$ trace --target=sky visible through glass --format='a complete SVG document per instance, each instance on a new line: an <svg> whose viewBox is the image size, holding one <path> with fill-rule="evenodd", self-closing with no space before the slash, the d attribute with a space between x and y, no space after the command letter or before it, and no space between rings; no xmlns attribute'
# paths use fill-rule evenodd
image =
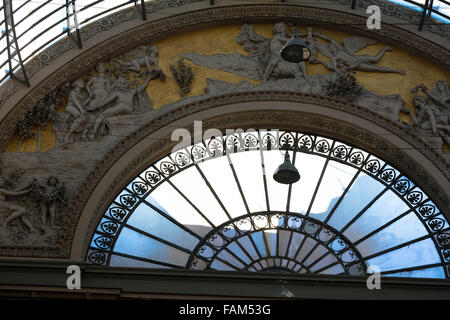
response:
<svg viewBox="0 0 450 320"><path fill-rule="evenodd" d="M249 271L273 271L312 274L334 274L363 275L369 266L379 266L383 276L449 278L450 249L446 249L450 240L449 224L437 207L417 185L392 166L364 150L324 137L293 132L259 130L222 138L214 138L164 157L139 175L118 195L101 220L93 237L87 257L88 262L103 265L200 270ZM291 185L280 184L271 177L282 161L286 150L300 173L301 180Z"/></svg>

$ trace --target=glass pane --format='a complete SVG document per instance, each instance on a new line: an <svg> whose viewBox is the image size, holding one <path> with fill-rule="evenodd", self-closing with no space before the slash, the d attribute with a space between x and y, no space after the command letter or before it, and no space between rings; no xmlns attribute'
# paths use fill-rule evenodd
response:
<svg viewBox="0 0 450 320"><path fill-rule="evenodd" d="M198 234L202 236L206 235L211 229L211 228L207 221L184 199L166 182L164 182L146 198L147 201L167 213L177 221L184 225Z"/></svg>
<svg viewBox="0 0 450 320"><path fill-rule="evenodd" d="M193 251L199 240L162 216L145 204L141 204L130 217L127 224L136 228L180 246Z"/></svg>
<svg viewBox="0 0 450 320"><path fill-rule="evenodd" d="M261 161L259 151L252 151L248 152L244 152L232 154L229 156L234 167L250 211L255 212L266 211L267 209L262 172Z"/></svg>
<svg viewBox="0 0 450 320"><path fill-rule="evenodd" d="M191 167L174 176L171 180L174 185L192 202L194 206L198 208L213 224L217 226L229 220L222 208L202 177L195 167Z"/></svg>
<svg viewBox="0 0 450 320"><path fill-rule="evenodd" d="M254 260L260 259L259 258L259 256L256 250L256 249L248 236L244 236L238 240L241 245L253 259Z"/></svg>
<svg viewBox="0 0 450 320"><path fill-rule="evenodd" d="M271 257L276 255L277 245L277 230L268 230L264 231L267 241L269 248Z"/></svg>
<svg viewBox="0 0 450 320"><path fill-rule="evenodd" d="M279 211L285 211L287 206L287 200L289 185L283 184L277 182L273 179L273 175L278 168L284 161L284 155L278 150L274 150L270 151L263 151L264 165L266 177L268 191L269 201L270 210ZM290 152L290 156L291 162L293 156Z"/></svg>
<svg viewBox="0 0 450 320"><path fill-rule="evenodd" d="M401 244L418 238L427 234L427 232L420 220L412 213L411 213L397 221L388 227L382 230L361 243L362 244L357 245L357 248L363 257L394 247Z"/></svg>
<svg viewBox="0 0 450 320"><path fill-rule="evenodd" d="M408 246L387 253L369 260L366 262L370 266L378 266L381 271L386 271L395 270L412 267L440 263L440 259L431 239L426 239L419 242L414 243Z"/></svg>
<svg viewBox="0 0 450 320"><path fill-rule="evenodd" d="M202 170L211 185L220 198L220 199L230 215L233 218L246 214L247 212L236 182L229 164L227 157L221 157L211 161L206 161L199 164L200 169Z"/></svg>
<svg viewBox="0 0 450 320"><path fill-rule="evenodd" d="M295 165L299 172L301 177L299 182L292 185L290 207L290 211L298 213L305 214L309 205L315 189L314 187L317 183L326 160L325 158L318 156L297 152Z"/></svg>
<svg viewBox="0 0 450 320"><path fill-rule="evenodd" d="M337 202L351 180L354 176L357 170L347 165L334 161L329 161L314 202L310 212L313 217L322 221L325 220L329 213Z"/></svg>
<svg viewBox="0 0 450 320"><path fill-rule="evenodd" d="M341 264L337 264L319 273L320 274L327 274L332 275L339 274L344 272L344 270Z"/></svg>
<svg viewBox="0 0 450 320"><path fill-rule="evenodd" d="M169 263L175 265L184 266L189 258L188 254L184 252L143 235L128 228L124 227L117 240L114 249L115 252L123 253L134 256Z"/></svg>
<svg viewBox="0 0 450 320"><path fill-rule="evenodd" d="M309 268L310 271L313 272L320 270L336 262L337 260L337 259L334 255L330 254L327 254L319 260L319 261Z"/></svg>
<svg viewBox="0 0 450 320"><path fill-rule="evenodd" d="M444 279L445 277L445 272L443 268L444 267L436 267L432 268L428 268L421 270L407 271L396 273L385 275L383 276L390 277L405 277L426 278L439 278Z"/></svg>
<svg viewBox="0 0 450 320"><path fill-rule="evenodd" d="M166 269L173 269L170 267L162 265L139 260L133 259L112 254L110 262L110 266L114 266L123 267L123 266L130 267L145 268Z"/></svg>
<svg viewBox="0 0 450 320"><path fill-rule="evenodd" d="M341 229L371 201L386 187L365 173L360 173L358 177L351 187L346 195L335 211L328 223L331 226L339 230Z"/></svg>
<svg viewBox="0 0 450 320"><path fill-rule="evenodd" d="M402 199L397 196L393 191L389 190L378 199L370 208L347 229L344 234L349 240L354 242L387 223L401 214L407 211L409 208Z"/></svg>
<svg viewBox="0 0 450 320"><path fill-rule="evenodd" d="M235 241L226 247L243 261L248 264L252 263L251 262L250 258L247 255L237 244Z"/></svg>

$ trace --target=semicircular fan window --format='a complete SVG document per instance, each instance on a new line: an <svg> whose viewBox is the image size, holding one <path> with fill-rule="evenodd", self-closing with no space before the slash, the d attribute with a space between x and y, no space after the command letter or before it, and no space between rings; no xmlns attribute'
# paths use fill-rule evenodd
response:
<svg viewBox="0 0 450 320"><path fill-rule="evenodd" d="M450 278L450 233L449 224L432 200L410 179L389 164L370 153L348 144L320 136L296 132L257 130L213 138L174 152L156 162L136 177L116 198L102 217L94 234L86 258L87 262L100 265L175 269L270 272L286 272L304 274L365 275L369 266L377 266L385 276L432 278ZM279 184L271 176L283 160L283 152L288 152L301 177L300 181L290 185Z"/></svg>

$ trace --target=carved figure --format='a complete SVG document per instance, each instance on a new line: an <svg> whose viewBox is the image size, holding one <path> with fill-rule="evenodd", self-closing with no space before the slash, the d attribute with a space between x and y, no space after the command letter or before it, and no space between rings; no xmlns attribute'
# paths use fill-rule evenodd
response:
<svg viewBox="0 0 450 320"><path fill-rule="evenodd" d="M397 73L403 75L406 73L402 70L398 70L387 67L375 65L384 55L386 51L392 51L391 47L386 47L379 51L375 56L363 55L354 54L368 46L376 44L376 40L360 37L348 37L344 39L344 44L343 46L333 39L327 36L322 35L318 32L315 32L308 37L308 42L313 45L313 50L316 50L330 59L330 62L325 62L317 59L315 51L310 63L319 63L321 64L330 70L335 71L339 68L344 68L348 70L356 70L370 72ZM313 36L328 41L328 45L315 41Z"/></svg>
<svg viewBox="0 0 450 320"><path fill-rule="evenodd" d="M282 48L290 39L288 33L287 26L283 23L276 23L272 30L274 35L270 42L270 56L263 77L263 81L267 81L273 73L275 69L278 65L287 63L281 58L280 52ZM305 67L304 62L298 63L299 71L295 72L295 77L298 78L307 76L306 68Z"/></svg>
<svg viewBox="0 0 450 320"><path fill-rule="evenodd" d="M413 99L413 103L416 108L416 112L417 116L411 113L411 115L413 122L412 126L418 130L424 132L423 138L437 148L441 150L443 142L450 145L450 92L447 81L440 80L436 82L430 92L424 84L420 84L411 90L412 93L417 93L419 90L425 94L427 98L420 96L415 96Z"/></svg>
<svg viewBox="0 0 450 320"><path fill-rule="evenodd" d="M113 58L112 61L117 63L128 70L141 74L148 72L153 72L161 73L162 80L164 80L165 76L162 71L158 64L158 50L157 46L141 46L131 52L130 51L131 55L128 61L124 61L124 59ZM142 68L146 68L146 70L142 70Z"/></svg>
<svg viewBox="0 0 450 320"><path fill-rule="evenodd" d="M32 188L28 186L24 188L13 190L7 190L5 187L5 180L2 178L0 181L0 205L8 210L12 211L9 215L4 222L3 227L7 228L9 224L14 220L18 219L32 232L38 232L27 217L28 213L27 209L20 205L11 203L7 199L8 196L19 196L27 194L31 192Z"/></svg>
<svg viewBox="0 0 450 320"><path fill-rule="evenodd" d="M98 134L93 129L96 118L95 114L85 109L92 97L83 92L85 86L83 81L80 79L75 81L71 85L72 90L69 93L65 112L61 113L60 112L56 118L55 125L55 129L66 133L61 142L63 146L66 146L74 140L75 140L75 135L80 135L81 139L86 141L94 138ZM107 124L102 122L102 128L106 128Z"/></svg>
<svg viewBox="0 0 450 320"><path fill-rule="evenodd" d="M115 81L114 93L100 105L98 105L98 108L108 107L97 117L93 131L93 133L97 131L98 127L105 119L116 116L129 114L133 113L136 109L152 108L150 99L145 90L150 81L151 80L161 75L161 73L153 71L154 72L149 72L147 79L137 87L132 88L129 81L122 77Z"/></svg>
<svg viewBox="0 0 450 320"><path fill-rule="evenodd" d="M86 89L88 93L89 98L89 102L85 108L86 110L91 111L97 109L105 100L109 98L113 81L111 78L107 77L107 68L105 63L98 63L95 68L98 74L91 77L88 81L86 85Z"/></svg>
<svg viewBox="0 0 450 320"><path fill-rule="evenodd" d="M42 224L46 225L48 215L50 218L50 225L55 227L56 209L57 203L59 202L63 204L65 203L64 195L65 193L65 189L64 184L59 182L58 178L54 176L50 176L47 180L47 186L37 186L35 189L40 207L41 212Z"/></svg>

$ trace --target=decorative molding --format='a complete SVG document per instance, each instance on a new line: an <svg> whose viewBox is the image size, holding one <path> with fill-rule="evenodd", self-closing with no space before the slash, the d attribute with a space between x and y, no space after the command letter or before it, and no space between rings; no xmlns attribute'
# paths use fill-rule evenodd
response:
<svg viewBox="0 0 450 320"><path fill-rule="evenodd" d="M419 25L422 18L422 13L417 10L413 10L405 6L382 0L358 0L355 6L366 9L369 5L377 5L381 9L381 13L388 16L397 18L408 22L414 25ZM425 23L424 28L425 30L445 39L450 40L450 25L444 23L440 23L433 19L433 23L429 24ZM350 7L353 0L333 0L339 3Z"/></svg>
<svg viewBox="0 0 450 320"><path fill-rule="evenodd" d="M137 143L152 133L174 121L199 112L230 104L263 101L281 101L310 104L341 111L367 120L399 137L415 148L435 165L446 178L450 179L448 167L441 156L428 147L426 143L406 125L386 119L375 113L344 101L327 97L302 93L275 91L257 91L255 92L239 92L222 95L187 98L156 111L148 123L129 135L111 148L90 172L83 184L76 186L77 192L71 195L70 203L64 216L60 239L56 245L30 248L14 246L4 246L0 247L3 256L17 256L59 258L69 258L76 227L84 208L97 184L113 165ZM1 121L0 146L4 149L16 130L18 122L41 100L63 83L67 83L85 74L100 61L105 61L122 52L133 49L140 44L187 28L246 19L248 21L270 21L284 19L298 20L306 23L313 21L342 24L350 22L354 24L353 30L364 30L365 22L364 18L325 9L311 8L289 5L248 5L212 8L165 18L157 21L149 22L122 33L83 52L46 78L29 92ZM376 148L373 152L396 166L416 181L420 181L421 188L432 197L436 203L449 218L450 200L448 194L422 166L405 153L389 144L385 140L358 127L322 116L275 111L258 113L250 112L228 115L204 122L206 126L222 128L236 126L277 124L292 129L299 128L313 132L331 135L369 150ZM171 141L158 141L134 159L127 169L119 173L103 195L91 217L90 228L96 223L114 193L119 190L138 167L163 150L168 150ZM446 65L450 66L450 54L448 50L414 34L387 24L383 29L374 32L386 39L400 42L436 58ZM18 88L11 90L10 82L1 88L0 101L6 107L8 99ZM43 67L55 61L59 55L55 53ZM61 54L69 50L61 44ZM90 234L86 234L86 241L90 241ZM132 20L131 15L123 21ZM92 37L98 33L92 30ZM110 25L110 29L119 23Z"/></svg>
<svg viewBox="0 0 450 320"><path fill-rule="evenodd" d="M225 105L246 102L271 101L283 101L312 104L346 112L370 121L400 137L418 149L426 150L435 156L434 164L439 167L449 180L450 174L442 158L426 147L425 143L403 124L395 123L374 113L342 101L330 98L305 94L280 92L243 92L215 97L179 106L156 118L127 137L104 157L104 161L98 164L81 187L70 208L73 216L80 213L100 178L104 176L112 165L133 146L153 132L176 120L201 111ZM235 128L256 127L270 125L274 126L279 125L286 129L299 129L305 132L313 132L334 137L368 150L394 165L414 180L419 182L420 187L431 197L447 217L449 216L450 200L447 191L442 189L423 167L409 156L380 137L350 124L321 116L293 112L275 111L245 112L222 116L202 122L205 128ZM147 163L151 159L156 161L155 155L161 155L162 150L170 151L169 147L173 144L170 140L160 140L147 149L142 151L122 172L118 173L114 181L109 186L101 199L97 202L97 206L91 217L90 224L90 230L95 227L109 204L118 192L137 174L143 163ZM91 238L90 232L85 239L84 246L85 252Z"/></svg>
<svg viewBox="0 0 450 320"><path fill-rule="evenodd" d="M389 120L369 110L356 106L344 101L327 97L301 93L269 91L243 92L211 97L200 97L184 99L154 112L147 123L125 137L109 149L90 171L83 183L70 187L73 192L68 200L66 212L61 221L60 237L57 245L30 248L4 246L0 248L3 256L19 256L57 258L70 258L72 243L78 223L85 206L99 182L117 161L135 145L153 133L175 121L199 112L237 103L272 101L294 102L320 106L344 112L369 121L399 137L419 151L427 156L446 178L450 179L450 173L442 157L433 151L412 131L404 124ZM381 137L354 125L323 116L290 111L275 110L271 111L254 112L243 112L224 115L204 121L204 127L213 127L221 129L236 127L241 128L250 127L281 126L286 129L298 130L330 136L358 146L369 151L391 163L415 181L419 182L420 187L428 194L447 217L449 216L450 200L448 194L422 166L403 151L393 146ZM117 173L113 182L109 184L102 197L98 199L96 208L89 217L89 230L93 230L115 194L122 189L144 164L158 156L163 156L162 152L169 152L173 143L169 139L157 141L134 158L125 169ZM90 242L91 233L87 232L83 245L85 249Z"/></svg>
<svg viewBox="0 0 450 320"><path fill-rule="evenodd" d="M312 24L317 23L346 26L358 32L363 32L391 42L398 42L436 59L446 66L450 66L450 52L442 46L413 33L392 25L386 24L379 30L366 30L365 18L351 14L320 8L303 7L298 5L276 4L253 4L236 6L216 7L176 15L148 22L119 34L113 38L99 44L91 49L87 49L67 63L57 71L52 73L32 89L9 113L5 118L1 119L2 133L0 137L0 147L3 151L14 132L14 128L20 119L39 101L43 99L48 92L53 90L62 83L68 83L85 73L100 61L106 60L119 53L131 49L144 42L185 29L204 25L219 24L244 19L248 22L265 20L269 21L280 20L289 20ZM26 65L27 74L31 77L53 62L75 47L71 39L65 39L41 53ZM105 31L138 18L135 7L117 13L100 20L82 30L83 39L91 39ZM0 107L6 105L10 97L22 87L16 82L10 80L0 88ZM154 12L167 8L182 5L196 1L161 1L148 8L149 12Z"/></svg>

